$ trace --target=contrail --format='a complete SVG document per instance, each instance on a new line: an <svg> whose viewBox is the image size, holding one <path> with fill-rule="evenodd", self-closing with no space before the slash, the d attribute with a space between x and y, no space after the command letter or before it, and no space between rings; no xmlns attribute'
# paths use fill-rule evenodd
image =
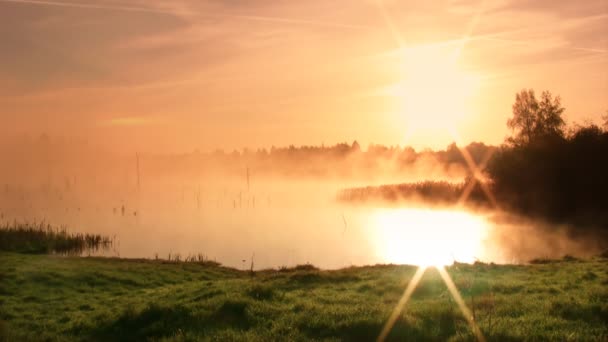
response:
<svg viewBox="0 0 608 342"><path fill-rule="evenodd" d="M226 14L221 14L203 13L191 11L186 11L170 10L158 8L127 6L113 6L90 4L71 2L66 2L43 0L0 0L0 2L40 5L89 9L99 9L116 11L141 12L174 15L185 15L193 17L210 18L227 18L277 23L325 27L348 29L377 29L377 27L372 26L349 24L335 23L319 21L301 19L274 17L250 15Z"/></svg>

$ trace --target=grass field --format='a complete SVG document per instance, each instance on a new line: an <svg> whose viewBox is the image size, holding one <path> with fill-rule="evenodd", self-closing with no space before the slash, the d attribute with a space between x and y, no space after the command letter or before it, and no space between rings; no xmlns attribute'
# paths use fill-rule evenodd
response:
<svg viewBox="0 0 608 342"><path fill-rule="evenodd" d="M356 267L333 271L320 271L310 266L251 273L222 267L212 263L180 263L163 261L70 257L51 255L32 255L0 252L0 337L7 341L48 340L165 340L174 341L207 339L218 340L375 340L417 268L410 266L382 266ZM522 266L472 265L457 265L447 268L487 340L506 341L515 340L608 341L608 259L579 260L569 259ZM473 340L474 336L436 270L429 268L388 338L390 340Z"/></svg>

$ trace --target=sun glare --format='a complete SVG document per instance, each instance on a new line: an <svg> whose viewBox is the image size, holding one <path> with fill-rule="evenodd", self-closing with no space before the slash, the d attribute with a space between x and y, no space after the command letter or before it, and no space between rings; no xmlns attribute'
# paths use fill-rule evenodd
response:
<svg viewBox="0 0 608 342"><path fill-rule="evenodd" d="M470 109L471 98L475 93L479 85L479 77L473 73L462 69L458 62L458 49L454 47L438 46L403 48L403 58L401 74L401 80L393 89L393 94L399 98L399 110L409 130L419 131L456 130L457 126L465 119Z"/></svg>
<svg viewBox="0 0 608 342"><path fill-rule="evenodd" d="M416 209L409 209L391 210L387 209L376 212L373 221L373 227L376 234L376 249L380 257L387 263L407 264L425 266L443 266L452 264L454 261L470 263L482 257L483 243L486 237L488 228L483 218L465 212Z"/></svg>

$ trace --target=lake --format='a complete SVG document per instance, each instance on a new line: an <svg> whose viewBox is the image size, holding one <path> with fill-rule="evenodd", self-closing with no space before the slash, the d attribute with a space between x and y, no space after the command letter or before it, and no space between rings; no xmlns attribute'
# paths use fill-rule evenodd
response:
<svg viewBox="0 0 608 342"><path fill-rule="evenodd" d="M322 268L331 269L355 265L390 263L425 265L442 265L460 262L522 263L534 258L591 253L584 245L570 240L558 228L548 231L537 224L507 219L505 214L494 212L475 212L462 208L430 208L420 204L357 206L336 203L335 198L338 189L354 185L337 182L301 181L259 182L249 187L241 183L215 181L196 184L178 184L170 182L143 187L140 192L109 187L67 192L35 189L5 192L0 202L3 221L44 221L56 225L66 225L70 231L100 233L114 238L114 247L102 255L138 258L174 258L202 254L227 266L250 269L252 262L255 269L310 263Z"/></svg>

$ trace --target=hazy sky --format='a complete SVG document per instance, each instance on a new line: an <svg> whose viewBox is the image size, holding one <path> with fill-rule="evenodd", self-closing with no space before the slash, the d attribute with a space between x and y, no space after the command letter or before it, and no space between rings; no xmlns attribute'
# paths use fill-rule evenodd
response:
<svg viewBox="0 0 608 342"><path fill-rule="evenodd" d="M188 151L296 144L330 144L357 139L364 145L373 143L443 147L457 135L464 141L500 142L508 132L505 126L516 91L523 88L546 89L562 96L568 122L599 119L608 109L608 0L571 1L561 0L476 1L316 0L301 1L183 0L0 0L0 134L6 136L24 134L83 137L122 150Z"/></svg>

